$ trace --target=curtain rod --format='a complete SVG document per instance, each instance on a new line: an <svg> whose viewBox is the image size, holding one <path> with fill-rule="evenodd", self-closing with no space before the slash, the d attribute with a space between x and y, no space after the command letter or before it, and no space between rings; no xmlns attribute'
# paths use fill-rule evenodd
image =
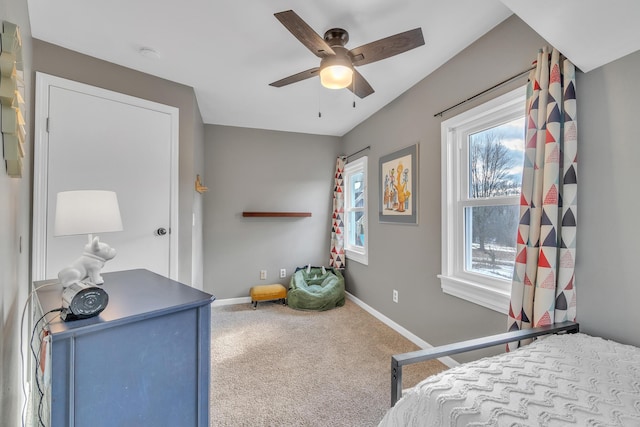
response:
<svg viewBox="0 0 640 427"><path fill-rule="evenodd" d="M527 74L532 70L533 70L537 67L533 66L531 68L524 70L517 74L500 82L495 85L464 100L446 109L434 114L434 117L442 116L445 113L476 98L510 82Z"/></svg>
<svg viewBox="0 0 640 427"><path fill-rule="evenodd" d="M342 156L343 158L348 159L362 152L371 148L370 146L367 146L351 154L346 156Z"/></svg>

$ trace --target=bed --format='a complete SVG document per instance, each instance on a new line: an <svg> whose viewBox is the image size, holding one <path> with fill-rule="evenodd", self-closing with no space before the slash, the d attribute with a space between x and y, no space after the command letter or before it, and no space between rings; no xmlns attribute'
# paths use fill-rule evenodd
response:
<svg viewBox="0 0 640 427"><path fill-rule="evenodd" d="M392 407L386 414L378 426L573 426L640 426L640 348L580 333L577 323L567 322L560 324L523 331L511 332L481 339L392 356ZM514 341L523 338L540 337L533 342L514 351L460 365L426 379L402 395L402 366L444 356Z"/></svg>

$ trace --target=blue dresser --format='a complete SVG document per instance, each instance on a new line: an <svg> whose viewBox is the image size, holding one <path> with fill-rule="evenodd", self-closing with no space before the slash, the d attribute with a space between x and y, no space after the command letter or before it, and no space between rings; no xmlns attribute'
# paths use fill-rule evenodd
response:
<svg viewBox="0 0 640 427"><path fill-rule="evenodd" d="M106 282L102 286L109 296L108 306L97 317L65 322L55 313L47 315L45 322L49 322L46 327L51 337L51 385L48 402L51 427L203 426L209 426L210 336L210 306L213 296L146 270L140 269L102 274ZM37 291L37 300L43 313L61 307L61 286L56 284ZM36 287L53 281L35 282Z"/></svg>

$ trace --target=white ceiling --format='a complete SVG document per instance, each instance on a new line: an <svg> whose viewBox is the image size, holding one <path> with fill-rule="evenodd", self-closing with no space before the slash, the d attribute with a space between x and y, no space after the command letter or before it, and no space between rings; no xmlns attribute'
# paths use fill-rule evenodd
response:
<svg viewBox="0 0 640 427"><path fill-rule="evenodd" d="M588 72L596 68L634 52L640 50L640 0L543 0L528 1L516 0L500 0L506 5L533 29L566 56L583 72ZM547 12L552 10L556 11L552 14Z"/></svg>
<svg viewBox="0 0 640 427"><path fill-rule="evenodd" d="M298 2L287 0L235 0L226 2L207 0L113 0L107 1L47 0L28 0L32 37L91 56L193 87L205 123L341 136L390 102L514 12L583 70L587 71L640 49L640 2L636 0L539 0L535 3L518 0L321 0ZM330 28L341 27L350 33L349 49L410 29L422 27L426 45L394 57L359 67L359 71L375 89L375 93L363 99L355 98L356 108L351 107L355 97L347 90L330 90L321 87L317 77L280 88L270 87L269 83L319 65L319 60L287 31L272 14L291 8L321 36ZM155 50L159 57L146 57L138 53L143 46ZM551 18L547 12L552 6L564 9L558 18Z"/></svg>

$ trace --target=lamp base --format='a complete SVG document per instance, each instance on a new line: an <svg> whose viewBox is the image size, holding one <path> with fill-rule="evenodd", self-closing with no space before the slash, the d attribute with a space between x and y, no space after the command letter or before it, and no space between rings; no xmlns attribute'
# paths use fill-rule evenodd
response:
<svg viewBox="0 0 640 427"><path fill-rule="evenodd" d="M96 316L106 308L109 298L105 290L93 284L84 282L76 282L65 287L62 293L62 311L60 316L63 321L69 321L93 317Z"/></svg>
<svg viewBox="0 0 640 427"><path fill-rule="evenodd" d="M58 278L65 288L74 283L81 281L86 281L95 284L102 284L104 281L100 273L106 262L110 260L116 256L116 250L105 243L100 241L98 236L93 237L89 236L89 242L84 247L83 254L78 258L69 266L61 270L58 274Z"/></svg>

